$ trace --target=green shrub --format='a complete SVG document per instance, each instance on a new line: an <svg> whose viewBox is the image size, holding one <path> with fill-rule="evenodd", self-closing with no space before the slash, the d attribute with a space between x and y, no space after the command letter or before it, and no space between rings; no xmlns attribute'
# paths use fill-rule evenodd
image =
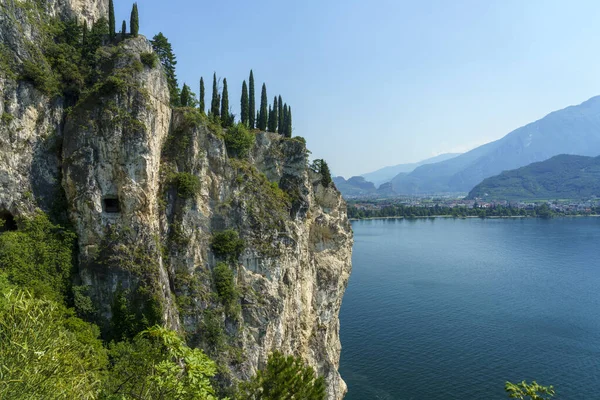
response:
<svg viewBox="0 0 600 400"><path fill-rule="evenodd" d="M177 173L174 178L174 182L176 186L178 195L183 198L190 198L198 194L200 189L200 181L198 177L192 174L188 173Z"/></svg>
<svg viewBox="0 0 600 400"><path fill-rule="evenodd" d="M312 367L306 366L300 358L292 356L285 356L279 352L274 352L269 357L266 368L257 372L250 382L242 384L241 387L244 399L263 400L297 399L310 400L323 400L326 398L325 381L323 377L317 377Z"/></svg>
<svg viewBox="0 0 600 400"><path fill-rule="evenodd" d="M52 71L45 62L38 60L38 62L34 62L30 60L24 60L23 65L23 79L31 82L39 90L45 94L51 96L59 94L59 82Z"/></svg>
<svg viewBox="0 0 600 400"><path fill-rule="evenodd" d="M140 58L141 62L148 67L152 69L156 67L158 63L158 59L157 55L153 52L151 52L141 53Z"/></svg>
<svg viewBox="0 0 600 400"><path fill-rule="evenodd" d="M232 269L226 264L221 262L216 265L213 271L213 275L216 289L219 297L223 304L228 305L232 303L235 299L237 295L235 290L234 275Z"/></svg>
<svg viewBox="0 0 600 400"><path fill-rule="evenodd" d="M227 229L227 230L220 232L214 234L211 241L211 247L216 256L220 258L225 259L231 262L235 262L239 258L245 247L244 240L240 238L238 232L232 229Z"/></svg>
<svg viewBox="0 0 600 400"><path fill-rule="evenodd" d="M249 131L241 122L228 129L225 135L225 142L229 156L237 158L246 158L248 155L255 141L255 135Z"/></svg>
<svg viewBox="0 0 600 400"><path fill-rule="evenodd" d="M14 120L14 116L11 114L4 112L0 118L3 124L8 124Z"/></svg>

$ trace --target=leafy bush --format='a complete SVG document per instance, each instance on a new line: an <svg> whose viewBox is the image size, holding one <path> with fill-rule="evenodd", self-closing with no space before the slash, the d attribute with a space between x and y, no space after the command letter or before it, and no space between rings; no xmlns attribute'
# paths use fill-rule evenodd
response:
<svg viewBox="0 0 600 400"><path fill-rule="evenodd" d="M40 213L31 218L19 220L20 229L16 231L8 231L0 234L0 271L5 273L11 283L26 288L32 289L36 295L43 295L56 300L62 300L67 295L70 288L70 279L73 267L73 246L76 238L75 234L59 226L52 224L44 214Z"/></svg>
<svg viewBox="0 0 600 400"><path fill-rule="evenodd" d="M0 383L0 398L9 400L14 399L93 399L97 397L102 370L106 367L107 362L106 353L98 339L99 332L98 328L74 317L60 305L52 301L37 299L27 291L4 288L0 301L0 358L3 362Z"/></svg>
<svg viewBox="0 0 600 400"><path fill-rule="evenodd" d="M141 53L140 58L141 62L148 67L152 69L156 67L158 63L158 56L153 52L152 52Z"/></svg>
<svg viewBox="0 0 600 400"><path fill-rule="evenodd" d="M244 124L238 123L228 129L225 135L225 142L228 153L231 157L240 158L246 158L255 141L255 135L249 131Z"/></svg>
<svg viewBox="0 0 600 400"><path fill-rule="evenodd" d="M200 181L198 177L192 174L188 173L177 173L174 178L174 182L176 186L178 195L183 198L190 198L194 196L199 193L200 187Z"/></svg>
<svg viewBox="0 0 600 400"><path fill-rule="evenodd" d="M104 386L103 392L104 398L115 399L165 399L182 400L195 399L216 400L210 380L216 373L216 365L200 349L190 349L175 332L158 326L154 326L140 333L130 342L113 343L110 348L109 355L111 360L112 368Z"/></svg>
<svg viewBox="0 0 600 400"><path fill-rule="evenodd" d="M240 238L238 232L232 229L227 229L227 230L220 232L214 234L211 241L211 247L216 256L227 260L234 263L240 256L244 249L244 240Z"/></svg>
<svg viewBox="0 0 600 400"><path fill-rule="evenodd" d="M324 400L326 396L324 377L317 377L312 367L305 365L301 359L293 356L285 356L279 352L274 352L269 357L266 368L257 372L250 382L241 385L241 389L243 394L242 398L250 400L273 400L292 399L315 400Z"/></svg>
<svg viewBox="0 0 600 400"><path fill-rule="evenodd" d="M510 382L506 382L505 387L505 391L509 394L509 398L524 400L528 399L533 400L548 400L555 395L555 391L553 386L546 387L540 385L534 380L530 385L524 381L520 382L522 383L514 384Z"/></svg>
<svg viewBox="0 0 600 400"><path fill-rule="evenodd" d="M237 296L236 289L235 291L234 275L232 270L226 263L220 262L215 266L213 273L216 290L219 297L223 304L230 305L234 301Z"/></svg>

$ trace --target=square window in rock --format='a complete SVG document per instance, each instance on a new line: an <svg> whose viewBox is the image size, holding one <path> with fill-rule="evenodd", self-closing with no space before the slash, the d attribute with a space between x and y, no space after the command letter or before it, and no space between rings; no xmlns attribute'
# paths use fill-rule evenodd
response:
<svg viewBox="0 0 600 400"><path fill-rule="evenodd" d="M118 198L112 197L111 198L107 198L103 199L103 211L106 213L119 213L120 211L120 206Z"/></svg>

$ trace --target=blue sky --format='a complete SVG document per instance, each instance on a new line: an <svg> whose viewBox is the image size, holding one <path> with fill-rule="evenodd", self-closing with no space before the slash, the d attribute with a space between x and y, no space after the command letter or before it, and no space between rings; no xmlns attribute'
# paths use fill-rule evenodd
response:
<svg viewBox="0 0 600 400"><path fill-rule="evenodd" d="M600 93L600 2L596 0L470 0L438 1L362 0L244 1L140 0L138 4L140 15L140 32L150 38L161 30L172 44L178 60L177 73L180 84L187 82L197 94L199 77L204 76L209 100L213 72L227 79L233 112L239 115L239 99L242 81L247 78L250 68L254 69L258 103L262 81L266 82L269 101L278 93L293 108L294 134L305 137L314 158L325 158L335 174L350 176L371 171L384 166L416 161L445 152L464 151L501 137L515 128L540 118L551 111L582 102ZM117 21L129 18L132 1L115 0Z"/></svg>

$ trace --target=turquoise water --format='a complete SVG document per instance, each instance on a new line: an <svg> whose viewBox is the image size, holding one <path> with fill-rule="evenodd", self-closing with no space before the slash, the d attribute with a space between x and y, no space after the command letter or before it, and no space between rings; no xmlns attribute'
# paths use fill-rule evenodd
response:
<svg viewBox="0 0 600 400"><path fill-rule="evenodd" d="M340 372L350 388L346 400L389 399L449 400L454 399L508 399L503 389L505 381L536 380L542 384L554 384L558 399L600 399L600 218L560 218L551 220L531 219L438 219L357 221L353 223L355 238L352 273L340 314L342 349Z"/></svg>

